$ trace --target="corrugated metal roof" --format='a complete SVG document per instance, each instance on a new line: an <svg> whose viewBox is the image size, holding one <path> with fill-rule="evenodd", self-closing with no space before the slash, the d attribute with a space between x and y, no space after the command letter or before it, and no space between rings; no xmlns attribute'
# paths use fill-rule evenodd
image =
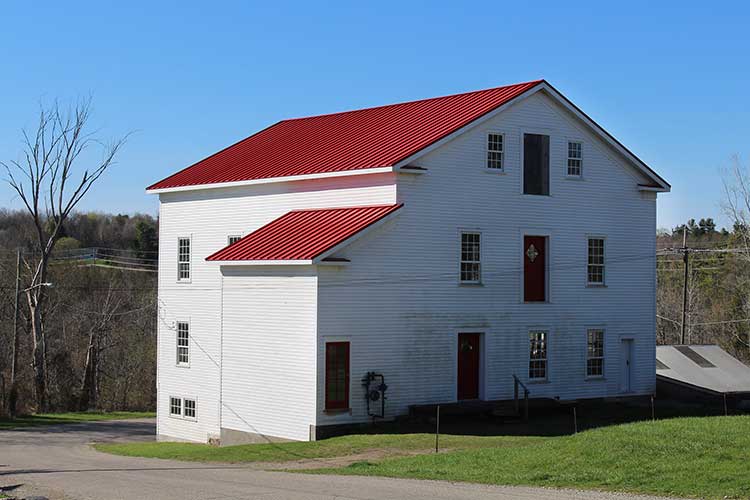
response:
<svg viewBox="0 0 750 500"><path fill-rule="evenodd" d="M657 365L657 377L716 393L725 393L750 392L750 368L716 345L702 345L680 346L663 345L656 348Z"/></svg>
<svg viewBox="0 0 750 500"><path fill-rule="evenodd" d="M304 210L292 211L274 220L232 244L207 257L207 261L273 261L312 260L400 208L402 204L390 205Z"/></svg>
<svg viewBox="0 0 750 500"><path fill-rule="evenodd" d="M310 174L347 171L392 166L543 82L540 80L479 91L346 112L281 121L149 187L149 190L208 184L223 183Z"/></svg>

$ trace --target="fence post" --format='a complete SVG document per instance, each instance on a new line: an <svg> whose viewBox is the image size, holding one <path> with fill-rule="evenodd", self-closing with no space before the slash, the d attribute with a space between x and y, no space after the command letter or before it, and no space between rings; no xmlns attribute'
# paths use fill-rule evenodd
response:
<svg viewBox="0 0 750 500"><path fill-rule="evenodd" d="M655 421L655 412L654 397L655 396L651 395L651 411L652 421Z"/></svg>
<svg viewBox="0 0 750 500"><path fill-rule="evenodd" d="M439 440L440 418L440 405L437 405L436 414L436 425L435 446L435 453L439 453Z"/></svg>

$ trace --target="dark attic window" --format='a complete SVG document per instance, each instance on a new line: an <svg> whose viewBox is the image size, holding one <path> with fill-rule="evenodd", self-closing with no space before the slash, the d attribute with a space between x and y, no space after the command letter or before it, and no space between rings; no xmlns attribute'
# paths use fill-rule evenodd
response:
<svg viewBox="0 0 750 500"><path fill-rule="evenodd" d="M549 136L536 134L524 134L524 177L523 182L524 194L541 195L549 195Z"/></svg>
<svg viewBox="0 0 750 500"><path fill-rule="evenodd" d="M675 346L676 351L677 350L699 366L705 368L715 367L716 366L688 346Z"/></svg>

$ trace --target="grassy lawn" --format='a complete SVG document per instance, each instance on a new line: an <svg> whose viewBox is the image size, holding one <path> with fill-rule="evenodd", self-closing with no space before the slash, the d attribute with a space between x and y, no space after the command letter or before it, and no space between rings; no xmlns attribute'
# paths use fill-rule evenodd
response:
<svg viewBox="0 0 750 500"><path fill-rule="evenodd" d="M750 416L683 418L599 428L571 436L553 437L535 441L518 441L502 448L492 446L448 453L386 459L377 463L361 462L340 469L322 469L313 472L337 474L367 475L459 481L494 484L582 488L709 498L750 498Z"/></svg>
<svg viewBox="0 0 750 500"><path fill-rule="evenodd" d="M100 444L95 447L101 451L123 455L205 462L280 462L307 459L321 459L321 468L307 471L314 473L366 475L473 482L477 483L596 489L688 497L750 499L750 416L676 418L602 427L567 436L441 436L441 453L433 454L434 436L429 434L378 434L345 436L314 442L245 445L220 448L197 444L173 443ZM345 467L334 467L324 459L373 452L381 451L377 458L357 462Z"/></svg>
<svg viewBox="0 0 750 500"><path fill-rule="evenodd" d="M308 459L320 459L348 456L373 451L380 451L388 455L395 455L413 452L427 451L434 449L434 436L427 434L375 434L371 435L355 435L338 437L312 442L294 442L259 444L218 447L201 444L158 442L154 443L96 444L95 448L100 451L121 455L189 461L243 463L254 462L283 462ZM518 436L484 437L480 436L440 436L440 449L459 450L489 447L499 448L537 442L545 438Z"/></svg>
<svg viewBox="0 0 750 500"><path fill-rule="evenodd" d="M149 412L73 412L69 413L43 414L38 414L26 416L20 416L14 419L0 419L0 430L4 430L23 427L69 423L78 423L94 421L140 418L148 418L155 417L155 413Z"/></svg>

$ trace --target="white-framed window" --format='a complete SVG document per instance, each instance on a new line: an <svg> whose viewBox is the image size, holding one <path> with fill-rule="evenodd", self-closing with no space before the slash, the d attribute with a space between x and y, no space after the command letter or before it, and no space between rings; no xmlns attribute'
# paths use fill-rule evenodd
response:
<svg viewBox="0 0 750 500"><path fill-rule="evenodd" d="M460 283L476 284L481 282L481 233L477 232L461 232L460 259Z"/></svg>
<svg viewBox="0 0 750 500"><path fill-rule="evenodd" d="M184 398L183 401L183 417L187 419L196 419L196 404L195 400Z"/></svg>
<svg viewBox="0 0 750 500"><path fill-rule="evenodd" d="M548 375L547 365L548 355L548 331L544 330L531 330L529 333L529 380L546 380Z"/></svg>
<svg viewBox="0 0 750 500"><path fill-rule="evenodd" d="M175 416L182 417L182 399L177 397L170 397L170 415Z"/></svg>
<svg viewBox="0 0 750 500"><path fill-rule="evenodd" d="M176 334L177 364L180 365L189 365L189 337L190 339L189 330L189 322L177 322Z"/></svg>
<svg viewBox="0 0 750 500"><path fill-rule="evenodd" d="M587 347L586 370L586 376L592 378L604 376L604 330L600 328L591 328L587 330Z"/></svg>
<svg viewBox="0 0 750 500"><path fill-rule="evenodd" d="M590 285L604 285L605 281L605 239L601 237L588 237L588 254L587 277L587 283Z"/></svg>
<svg viewBox="0 0 750 500"><path fill-rule="evenodd" d="M582 174L582 142L578 141L568 141L567 166L567 175L573 177L580 177Z"/></svg>
<svg viewBox="0 0 750 500"><path fill-rule="evenodd" d="M502 171L504 168L504 138L503 134L495 133L489 133L487 137L487 168Z"/></svg>
<svg viewBox="0 0 750 500"><path fill-rule="evenodd" d="M228 238L228 245L231 245L235 243L241 239L243 237L239 235L229 235Z"/></svg>
<svg viewBox="0 0 750 500"><path fill-rule="evenodd" d="M191 239L188 237L180 237L178 240L178 281L190 281L191 275Z"/></svg>
<svg viewBox="0 0 750 500"><path fill-rule="evenodd" d="M170 416L178 418L182 418L192 420L196 420L196 401L193 399L170 396Z"/></svg>

